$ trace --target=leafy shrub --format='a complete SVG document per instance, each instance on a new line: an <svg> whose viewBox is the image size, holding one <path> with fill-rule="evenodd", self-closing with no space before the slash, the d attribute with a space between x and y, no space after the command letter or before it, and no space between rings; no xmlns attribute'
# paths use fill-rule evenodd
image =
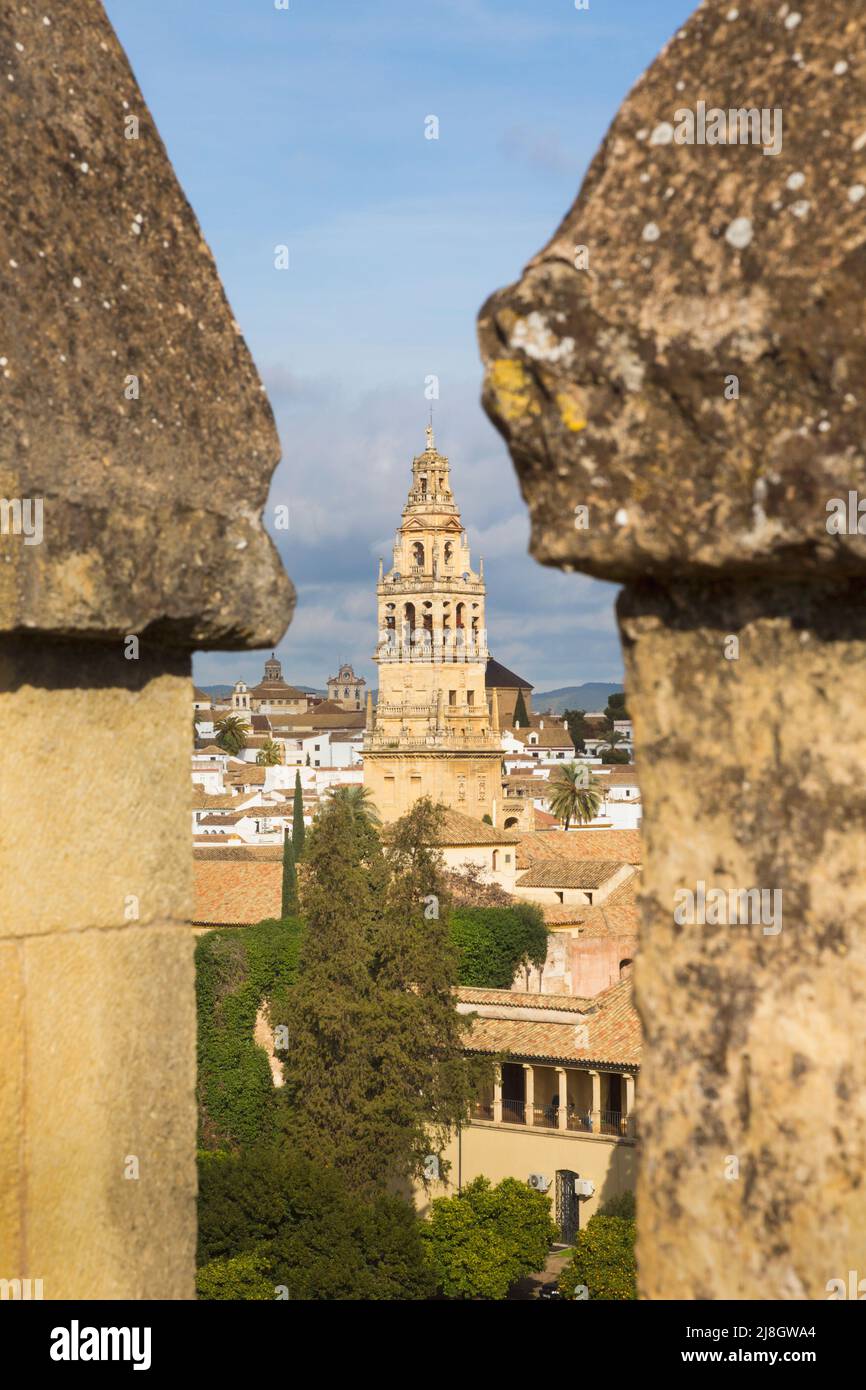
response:
<svg viewBox="0 0 866 1390"><path fill-rule="evenodd" d="M213 1261L197 1270L196 1285L198 1299L205 1300L263 1301L275 1299L275 1289L268 1273L270 1267L267 1254L259 1251L250 1251L230 1258Z"/></svg>
<svg viewBox="0 0 866 1390"><path fill-rule="evenodd" d="M506 1178L494 1188L486 1178L478 1177L460 1195L433 1200L430 1219L421 1230L428 1260L438 1287L449 1298L505 1299L511 1286L526 1275L543 1268L557 1230L551 1218L550 1199L514 1178Z"/></svg>
<svg viewBox="0 0 866 1390"><path fill-rule="evenodd" d="M532 903L518 903L511 907L456 907L450 917L451 939L458 952L458 978L461 985L482 988L509 989L520 966L526 962L542 965L547 955L547 932L541 910Z"/></svg>
<svg viewBox="0 0 866 1390"><path fill-rule="evenodd" d="M585 1286L589 1300L636 1300L635 1221L597 1213L578 1234L573 1257L560 1275L559 1288L564 1298L573 1299L579 1286Z"/></svg>
<svg viewBox="0 0 866 1390"><path fill-rule="evenodd" d="M617 1217L625 1220L634 1221L636 1217L636 1208L635 1195L632 1190L626 1190L610 1199L600 1207L598 1214L602 1216Z"/></svg>
<svg viewBox="0 0 866 1390"><path fill-rule="evenodd" d="M301 925L296 921L267 920L246 928L217 930L200 937L195 951L198 1028L198 1085L200 1144L205 1148L235 1147L265 1142L276 1133L276 1119L282 1095L273 1086L268 1056L254 1041L255 1016L265 996L278 1007L295 976Z"/></svg>
<svg viewBox="0 0 866 1390"><path fill-rule="evenodd" d="M199 1154L199 1294L205 1299L274 1299L280 1287L289 1300L408 1300L426 1298L433 1292L433 1279L424 1259L419 1220L412 1206L401 1198L381 1195L364 1202L337 1172L280 1149L258 1149L241 1155L205 1153Z"/></svg>

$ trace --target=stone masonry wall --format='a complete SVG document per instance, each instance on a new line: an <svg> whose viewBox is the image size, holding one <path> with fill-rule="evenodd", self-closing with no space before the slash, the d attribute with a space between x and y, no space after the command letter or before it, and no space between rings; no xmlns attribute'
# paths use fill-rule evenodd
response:
<svg viewBox="0 0 866 1390"><path fill-rule="evenodd" d="M638 1259L640 1296L652 1299L821 1299L853 1270L866 1279L866 1056L862 1045L866 996L866 738L861 715L866 679L862 583L866 565L866 474L862 308L866 234L866 9L863 0L804 5L706 0L627 96L564 222L516 284L491 296L479 318L487 408L509 445L533 521L532 550L539 560L625 583L618 607L644 812L643 927L634 980L648 1048L639 1091ZM688 141L704 111L726 138Z"/></svg>
<svg viewBox="0 0 866 1390"><path fill-rule="evenodd" d="M97 0L38 9L0 0L0 48L5 82L0 118L5 156L0 182L0 718L4 731L0 763L0 1279L42 1280L44 1298L193 1298L195 1237L195 1019L188 809L193 647L272 646L287 625L294 596L260 518L280 448L267 400L194 215L185 200L123 52Z"/></svg>

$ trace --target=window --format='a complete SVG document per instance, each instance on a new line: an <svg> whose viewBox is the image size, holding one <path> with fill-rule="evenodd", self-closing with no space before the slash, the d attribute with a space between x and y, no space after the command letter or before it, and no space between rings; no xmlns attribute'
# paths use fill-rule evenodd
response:
<svg viewBox="0 0 866 1390"><path fill-rule="evenodd" d="M466 695L467 703L470 707L474 706L474 696L475 692L472 690L468 690Z"/></svg>
<svg viewBox="0 0 866 1390"><path fill-rule="evenodd" d="M564 895L563 891L556 891L556 897L560 903L564 903Z"/></svg>
<svg viewBox="0 0 866 1390"><path fill-rule="evenodd" d="M449 706L456 706L456 697L457 693L456 690L449 690L448 695L448 700Z"/></svg>

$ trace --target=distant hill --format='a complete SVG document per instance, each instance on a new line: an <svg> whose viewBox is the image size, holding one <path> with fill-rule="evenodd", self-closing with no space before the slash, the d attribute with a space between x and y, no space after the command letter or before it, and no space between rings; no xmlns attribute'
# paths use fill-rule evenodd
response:
<svg viewBox="0 0 866 1390"><path fill-rule="evenodd" d="M534 691L532 697L532 707L534 711L549 711L562 714L566 709L581 709L587 712L602 711L605 707L610 694L623 692L623 684L614 683L588 682L581 685L561 688L543 692Z"/></svg>

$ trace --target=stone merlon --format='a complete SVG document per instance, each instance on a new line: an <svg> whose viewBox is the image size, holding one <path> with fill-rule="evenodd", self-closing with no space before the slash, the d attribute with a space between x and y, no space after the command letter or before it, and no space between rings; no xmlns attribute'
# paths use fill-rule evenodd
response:
<svg viewBox="0 0 866 1390"><path fill-rule="evenodd" d="M280 451L272 414L249 352L224 295L211 253L177 179L125 55L97 0L34 8L0 0L5 194L0 201L0 292L4 306L0 341L0 547L0 631L108 640L134 632L180 647L241 647L275 643L289 621L294 593L260 519ZM40 536L21 534L17 504L40 506Z"/></svg>
<svg viewBox="0 0 866 1390"><path fill-rule="evenodd" d="M486 368L484 404L509 445L532 516L535 558L615 580L680 574L763 573L783 578L818 571L845 577L866 570L866 534L827 534L828 501L866 493L865 342L861 324L866 249L866 9L861 0L834 0L802 7L761 0L734 7L729 0L707 0L667 45L624 102L592 164L578 197L549 243L533 258L518 283L492 295L480 313L480 344ZM576 523L575 507L587 507L586 524Z"/></svg>

